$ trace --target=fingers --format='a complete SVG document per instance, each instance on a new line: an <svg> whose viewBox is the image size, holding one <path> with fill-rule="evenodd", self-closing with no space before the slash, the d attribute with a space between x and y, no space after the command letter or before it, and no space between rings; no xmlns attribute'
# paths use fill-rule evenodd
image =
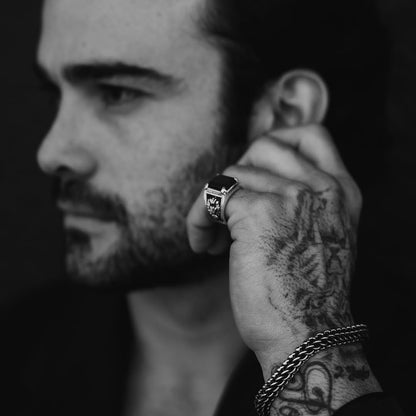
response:
<svg viewBox="0 0 416 416"><path fill-rule="evenodd" d="M312 125L296 128L278 129L272 132L267 136L256 140L246 154L245 153L238 163L265 167L264 168L276 173L283 177L305 183L314 190L319 191L339 188L345 196L346 202L353 212L359 212L362 204L362 197L359 188L348 172L328 132L321 126Z"/></svg>
<svg viewBox="0 0 416 416"><path fill-rule="evenodd" d="M297 128L282 128L270 132L269 137L276 139L282 144L289 146L312 163L319 169L337 177L347 175L349 175L339 153L329 134L325 128L319 125L310 125Z"/></svg>
<svg viewBox="0 0 416 416"><path fill-rule="evenodd" d="M361 204L361 195L357 186L347 171L334 144L324 128L317 126L303 127L277 130L265 137L261 137L254 142L236 165L226 169L224 174L238 178L243 189L237 192L231 199L226 211L229 216L235 202L241 201L239 205L251 210L251 204L259 205L255 201L262 201L265 195L269 200L274 200L274 207L292 202L306 191L324 192L328 200L332 200L349 212L352 222L357 226ZM192 249L196 252L207 252L213 254L220 254L229 248L230 238L227 228L219 226L210 219L203 201L203 191L189 213L187 224L189 238ZM238 221L238 217L234 216L233 222ZM250 204L245 204L250 199Z"/></svg>
<svg viewBox="0 0 416 416"><path fill-rule="evenodd" d="M277 174L260 167L238 165L234 165L229 167L224 171L224 175L238 178L240 184L243 188L252 190L256 192L267 193L274 193L282 195L286 193L288 187L295 181L292 179L288 179Z"/></svg>
<svg viewBox="0 0 416 416"><path fill-rule="evenodd" d="M243 156L237 164L259 167L283 178L293 181L304 183L312 189L316 191L321 191L336 186L336 178L324 172L315 166L310 161L305 159L294 147L281 143L278 139L268 136L257 140Z"/></svg>
<svg viewBox="0 0 416 416"><path fill-rule="evenodd" d="M191 209L187 219L187 226L190 244L192 249L197 253L206 252L213 254L221 254L227 250L231 241L227 228L214 223L210 218L207 212L203 199L203 191L198 198ZM240 198L242 194L246 195L246 200L248 191L258 194L270 194L283 195L291 190L295 183L284 178L281 178L263 169L247 166L233 166L226 169L224 174L228 176L237 177L242 188L233 195L231 199L236 197ZM299 182L297 186L302 186Z"/></svg>

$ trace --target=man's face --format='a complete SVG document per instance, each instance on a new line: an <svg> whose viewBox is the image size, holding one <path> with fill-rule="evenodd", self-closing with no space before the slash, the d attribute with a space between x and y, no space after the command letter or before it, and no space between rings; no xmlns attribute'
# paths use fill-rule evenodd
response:
<svg viewBox="0 0 416 416"><path fill-rule="evenodd" d="M55 122L40 148L38 158L42 169L58 178L58 204L64 215L64 226L68 240L67 261L69 274L93 284L119 286L129 288L178 283L179 276L168 273L196 261L188 246L185 228L187 212L205 181L224 167L225 154L221 134L222 126L220 102L222 69L220 53L198 34L197 21L203 0L45 0L43 30L39 50L39 63L60 91L60 104Z"/></svg>

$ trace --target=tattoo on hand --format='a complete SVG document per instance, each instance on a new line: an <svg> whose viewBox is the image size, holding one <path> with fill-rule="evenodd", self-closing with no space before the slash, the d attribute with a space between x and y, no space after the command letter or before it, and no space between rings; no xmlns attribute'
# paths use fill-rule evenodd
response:
<svg viewBox="0 0 416 416"><path fill-rule="evenodd" d="M284 279L291 295L284 295L291 302L288 306L292 309L291 317L296 319L310 328L311 332L317 331L323 328L350 325L352 321L348 302L349 284L355 258L355 232L343 205L342 195L329 190L318 192L306 190L299 193L292 220L279 229L285 231L284 235L278 235L267 236L266 247L268 254L267 265L275 270L279 279ZM274 309L278 309L271 289L269 300Z"/></svg>

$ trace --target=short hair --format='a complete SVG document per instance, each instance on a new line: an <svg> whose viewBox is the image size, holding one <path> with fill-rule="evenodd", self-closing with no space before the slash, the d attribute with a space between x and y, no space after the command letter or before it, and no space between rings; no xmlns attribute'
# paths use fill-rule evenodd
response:
<svg viewBox="0 0 416 416"><path fill-rule="evenodd" d="M207 0L201 22L203 33L221 50L225 60L224 89L225 110L235 121L229 134L236 140L247 134L248 120L254 103L268 84L289 69L304 68L314 70L322 76L330 89L331 103L326 124L335 136L338 145L345 148L343 154L348 159L349 143L365 135L365 142L359 143L361 153L368 147L369 155L375 150L371 148L371 137L377 136L378 146L381 135L377 133L377 128L383 124L388 56L385 31L380 22L377 10L371 0Z"/></svg>

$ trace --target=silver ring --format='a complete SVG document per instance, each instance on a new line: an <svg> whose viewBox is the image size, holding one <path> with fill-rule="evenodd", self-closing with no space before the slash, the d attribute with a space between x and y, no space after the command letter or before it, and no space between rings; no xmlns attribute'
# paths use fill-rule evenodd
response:
<svg viewBox="0 0 416 416"><path fill-rule="evenodd" d="M208 214L213 221L223 224L226 224L225 213L225 209L229 199L239 188L239 182L237 178L221 175L216 176L204 186L204 201Z"/></svg>

